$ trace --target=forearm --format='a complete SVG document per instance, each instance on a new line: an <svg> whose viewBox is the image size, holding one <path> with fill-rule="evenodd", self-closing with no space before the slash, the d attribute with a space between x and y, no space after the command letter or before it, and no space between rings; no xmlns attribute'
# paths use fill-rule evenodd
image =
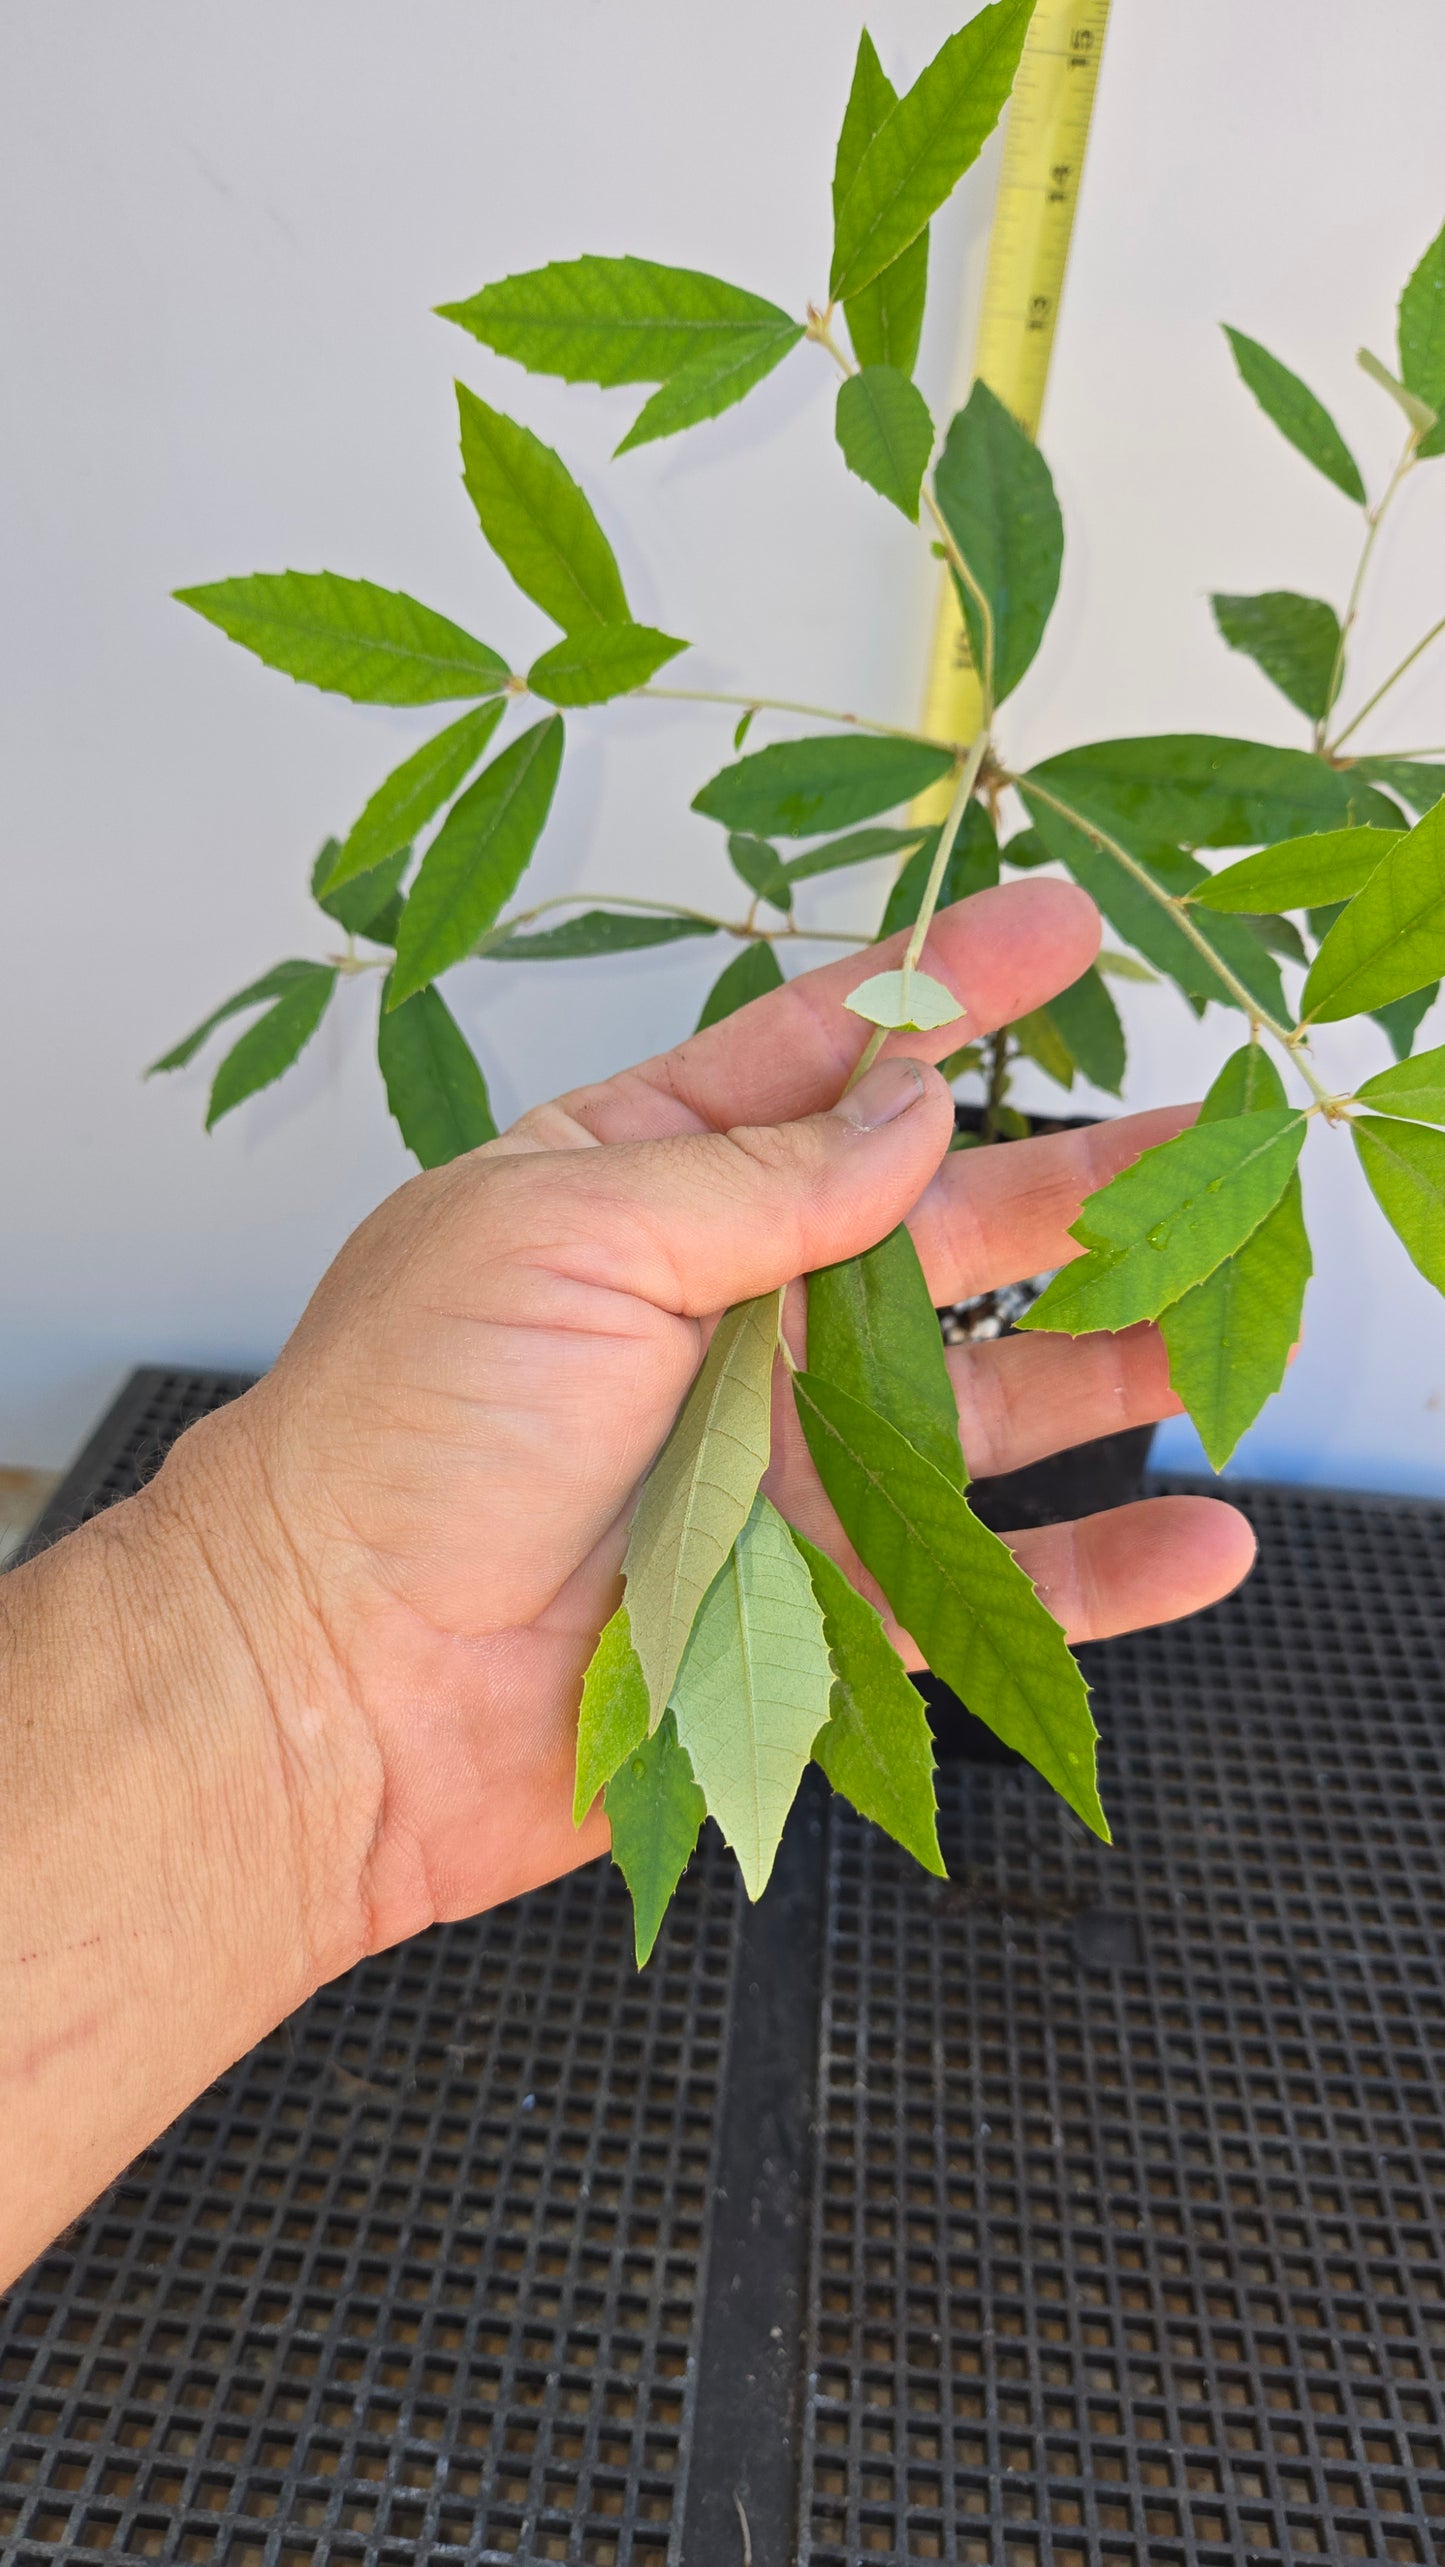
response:
<svg viewBox="0 0 1445 2567"><path fill-rule="evenodd" d="M318 1691L330 1681L323 1648L309 1649L283 1576L272 1574L250 1513L220 1491L237 1449L208 1450L203 1440L179 1453L154 1486L0 1582L0 2285L21 2270L200 2090L351 1955L336 1942L323 1758L327 1721L305 1719L308 1664ZM211 1535L226 1546L226 1586L210 1565ZM300 1699L277 1701L278 1668L287 1673Z"/></svg>

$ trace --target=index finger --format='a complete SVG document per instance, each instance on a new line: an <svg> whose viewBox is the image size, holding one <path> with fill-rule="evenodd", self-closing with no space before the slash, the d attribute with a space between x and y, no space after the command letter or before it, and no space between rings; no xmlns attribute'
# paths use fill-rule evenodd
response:
<svg viewBox="0 0 1445 2567"><path fill-rule="evenodd" d="M908 936L904 932L799 977L664 1053L601 1082L577 1090L523 1118L517 1136L554 1147L585 1141L620 1142L791 1120L834 1104L872 1030L841 1003L864 979L900 963ZM1087 894L1064 880L1042 879L982 891L937 914L924 949L921 966L958 995L961 1018L932 1032L891 1035L886 1048L931 1061L1028 1013L1077 979L1091 964L1099 943L1099 916Z"/></svg>

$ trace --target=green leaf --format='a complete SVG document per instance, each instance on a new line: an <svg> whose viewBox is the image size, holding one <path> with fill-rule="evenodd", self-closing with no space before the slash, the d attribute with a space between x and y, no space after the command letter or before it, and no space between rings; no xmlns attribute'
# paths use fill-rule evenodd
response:
<svg viewBox="0 0 1445 2567"><path fill-rule="evenodd" d="M391 1111L405 1144L425 1169L442 1165L498 1137L484 1076L465 1038L438 991L430 985L415 992L402 1006L389 1007L389 984L383 987L377 1039L378 1061Z"/></svg>
<svg viewBox="0 0 1445 2567"><path fill-rule="evenodd" d="M1356 361L1361 370L1389 395L1421 441L1432 438L1440 424L1435 408L1423 400L1403 383L1367 348L1361 347L1356 354Z"/></svg>
<svg viewBox="0 0 1445 2567"><path fill-rule="evenodd" d="M925 228L905 250L843 306L853 349L861 366L887 364L910 376L916 362L926 298L928 263L928 234ZM897 94L883 70L867 29L861 32L852 86L837 151L832 189L835 226L868 144L897 104Z"/></svg>
<svg viewBox="0 0 1445 2567"><path fill-rule="evenodd" d="M1191 906L1221 911L1254 913L1305 908L1347 900L1360 890L1402 833L1398 830L1351 828L1311 834L1282 841L1201 880L1191 894Z"/></svg>
<svg viewBox="0 0 1445 2567"><path fill-rule="evenodd" d="M402 905L398 890L412 853L409 845L401 846L380 863L334 890L326 887L340 850L336 840L327 840L313 864L309 888L323 913L341 925L349 934L366 936L376 943L393 943Z"/></svg>
<svg viewBox="0 0 1445 2567"><path fill-rule="evenodd" d="M1080 1334L1126 1327L1156 1317L1242 1246L1282 1195L1299 1156L1307 1123L1304 1114L1286 1106L1197 1124L1150 1151L1085 1203L1070 1232L1087 1253L1062 1269L1018 1324L1020 1328Z"/></svg>
<svg viewBox="0 0 1445 2567"><path fill-rule="evenodd" d="M457 791L480 758L505 711L505 698L498 698L463 717L428 742L390 773L368 802L337 853L325 887L329 896L373 870L398 850L408 848L418 833Z"/></svg>
<svg viewBox="0 0 1445 2567"><path fill-rule="evenodd" d="M1036 829L1028 828L1015 833L1001 850L1002 859L1015 868L1030 870L1052 861L1051 853Z"/></svg>
<svg viewBox="0 0 1445 2567"><path fill-rule="evenodd" d="M814 1743L813 1756L832 1784L862 1816L879 1825L936 1877L948 1877L938 1843L933 1742L921 1696L887 1637L880 1615L853 1588L838 1566L794 1529L793 1540L806 1563L823 1616L824 1635L835 1673L829 1720Z"/></svg>
<svg viewBox="0 0 1445 2567"><path fill-rule="evenodd" d="M803 325L784 319L782 326L770 325L718 352L700 353L668 379L644 406L630 429L614 451L618 455L719 415L737 403L781 362L805 334Z"/></svg>
<svg viewBox="0 0 1445 2567"><path fill-rule="evenodd" d="M1390 849L1328 933L1315 958L1301 995L1301 1018L1308 1021L1332 1021L1371 1010L1406 996L1445 973L1445 808L1432 811Z"/></svg>
<svg viewBox="0 0 1445 2567"><path fill-rule="evenodd" d="M1365 1081L1357 1091L1359 1102L1372 1104L1378 1112L1426 1123L1445 1125L1445 1046L1411 1058L1407 1057Z"/></svg>
<svg viewBox="0 0 1445 2567"><path fill-rule="evenodd" d="M1043 841L1095 900L1113 929L1159 970L1172 977L1194 1005L1238 1003L1176 921L1110 850L1030 794L1026 782L1021 789ZM1212 947L1269 1013L1282 1014L1285 1004L1278 971L1241 921L1201 917L1196 922ZM1136 853L1135 860L1174 897L1206 878L1203 866L1173 850L1155 849L1152 861ZM1117 974L1119 958L1111 957L1105 968Z"/></svg>
<svg viewBox="0 0 1445 2567"><path fill-rule="evenodd" d="M914 241L979 154L1010 92L1034 0L995 0L944 45L868 141L836 215L830 298L843 300L858 293Z"/></svg>
<svg viewBox="0 0 1445 2567"><path fill-rule="evenodd" d="M880 1415L956 1487L965 1487L968 1475L959 1441L957 1405L938 1320L911 1235L902 1224L869 1251L815 1271L807 1279L808 1368Z"/></svg>
<svg viewBox="0 0 1445 2567"><path fill-rule="evenodd" d="M262 1017L245 1032L220 1063L212 1085L206 1119L207 1130L246 1099L275 1081L291 1066L318 1027L332 996L338 975L334 968L310 963L275 1000Z"/></svg>
<svg viewBox="0 0 1445 2567"><path fill-rule="evenodd" d="M1418 1269L1436 1289L1445 1292L1445 1134L1411 1122L1362 1117L1352 1120L1351 1130L1365 1174L1378 1203Z"/></svg>
<svg viewBox="0 0 1445 2567"><path fill-rule="evenodd" d="M1213 1081L1200 1108L1197 1125L1233 1119L1269 1109L1288 1109L1287 1094L1275 1063L1260 1043L1253 1042L1243 1045L1230 1055Z"/></svg>
<svg viewBox="0 0 1445 2567"><path fill-rule="evenodd" d="M1157 975L1135 956L1100 947L1094 968L1108 977L1142 985L1157 985Z"/></svg>
<svg viewBox="0 0 1445 2567"><path fill-rule="evenodd" d="M1304 1295L1313 1267L1304 1221L1299 1173L1291 1175L1281 1198L1241 1248L1162 1315L1159 1323L1168 1355L1171 1386L1192 1418L1213 1469L1221 1471L1265 1403L1281 1386L1292 1350L1299 1338Z"/></svg>
<svg viewBox="0 0 1445 2567"><path fill-rule="evenodd" d="M1367 495L1357 465L1328 411L1298 377L1254 340L1226 325L1225 330L1241 377L1262 408L1291 444L1347 496L1363 507Z"/></svg>
<svg viewBox="0 0 1445 2567"><path fill-rule="evenodd" d="M952 420L934 475L935 496L956 545L991 614L994 700L1001 703L1014 689L1036 656L1057 593L1063 554L1063 526L1049 471L1040 452L981 378L974 385L967 404ZM985 669L989 653L989 632L974 586L956 579L956 590L976 668Z"/></svg>
<svg viewBox="0 0 1445 2567"><path fill-rule="evenodd" d="M654 673L690 645L651 628L630 623L586 627L564 638L536 660L527 672L527 685L541 700L563 708L601 703L645 685Z"/></svg>
<svg viewBox="0 0 1445 2567"><path fill-rule="evenodd" d="M766 841L750 835L734 833L728 837L728 854L735 871L751 891L784 914L791 913L793 902L792 884L787 867L775 847Z"/></svg>
<svg viewBox="0 0 1445 2567"><path fill-rule="evenodd" d="M844 380L838 390L836 416L836 438L848 468L896 506L910 522L917 523L922 482L932 451L934 430L926 402L906 374L887 364L872 364Z"/></svg>
<svg viewBox="0 0 1445 2567"><path fill-rule="evenodd" d="M1420 818L1445 796L1445 766L1431 765L1412 760L1381 757L1357 759L1350 771L1368 781L1380 784L1399 795Z"/></svg>
<svg viewBox="0 0 1445 2567"><path fill-rule="evenodd" d="M1435 980L1408 996L1371 1011L1372 1018L1385 1032L1398 1061L1409 1057L1417 1030L1438 999L1441 983Z"/></svg>
<svg viewBox="0 0 1445 2567"><path fill-rule="evenodd" d="M785 861L784 870L792 883L916 846L922 837L936 837L935 833L921 829L876 827L861 829L821 843ZM970 811L981 807L971 804Z"/></svg>
<svg viewBox="0 0 1445 2567"><path fill-rule="evenodd" d="M522 591L569 634L597 624L628 624L631 620L616 559L589 502L557 454L526 428L489 407L465 386L457 385L464 481L486 539Z"/></svg>
<svg viewBox="0 0 1445 2567"><path fill-rule="evenodd" d="M1009 1549L972 1514L965 1496L879 1417L835 1386L805 1371L793 1377L799 1415L814 1463L847 1535L880 1585L900 1626L911 1634L929 1665L991 1729L1035 1765L1095 1833L1108 1837L1095 1779L1095 1733L1085 1684L1062 1634Z"/></svg>
<svg viewBox="0 0 1445 2567"><path fill-rule="evenodd" d="M736 750L741 749L752 726L759 708L753 704L740 717L733 734L733 745Z"/></svg>
<svg viewBox="0 0 1445 2567"><path fill-rule="evenodd" d="M987 807L976 801L969 803L946 867L938 905L942 908L999 882L999 850ZM880 939L913 925L918 916L938 842L938 829L926 830L921 841L892 884L879 931Z"/></svg>
<svg viewBox="0 0 1445 2567"><path fill-rule="evenodd" d="M1118 1011L1097 967L1092 967L1076 981L1047 1002L1039 1013L1048 1019L1080 1072L1096 1087L1115 1096L1121 1092L1126 1063L1125 1037Z"/></svg>
<svg viewBox="0 0 1445 2567"><path fill-rule="evenodd" d="M687 1757L678 1742L674 1719L669 1712L655 1733L645 1739L623 1762L606 1786L604 1804L611 1831L613 1860L622 1872L634 1902L636 1960L640 1969L651 1955L665 1911L694 1849L707 1810Z"/></svg>
<svg viewBox="0 0 1445 2567"><path fill-rule="evenodd" d="M782 986L785 979L770 942L760 939L751 941L725 966L706 999L695 1030L699 1032L731 1015L742 1007Z"/></svg>
<svg viewBox="0 0 1445 2567"><path fill-rule="evenodd" d="M817 1735L829 1718L833 1676L818 1599L789 1529L766 1498L759 1493L728 1557L702 1601L673 1692L671 1710L707 1807L737 1857L749 1899L757 1900L769 1878L787 1816Z"/></svg>
<svg viewBox="0 0 1445 2567"><path fill-rule="evenodd" d="M1098 743L1066 752L1032 769L1033 778L1140 854L1162 846L1221 847L1268 845L1298 835L1361 825L1398 826L1398 817L1372 788L1308 752L1208 735L1165 735Z"/></svg>
<svg viewBox="0 0 1445 2567"><path fill-rule="evenodd" d="M1420 259L1403 291L1398 313L1398 341L1401 373L1406 386L1437 413L1445 412L1445 232L1443 228ZM1422 458L1445 453L1445 425L1427 434L1417 451Z"/></svg>
<svg viewBox="0 0 1445 2567"><path fill-rule="evenodd" d="M562 756L563 724L555 713L522 734L499 755L456 802L428 850L412 887L399 929L391 1005L396 1006L465 955L510 898L532 854L549 809Z"/></svg>
<svg viewBox="0 0 1445 2567"><path fill-rule="evenodd" d="M1076 1065L1065 1041L1044 1010L1040 1009L1012 1022L1008 1030L1019 1050L1048 1076L1054 1079L1067 1090L1072 1088Z"/></svg>
<svg viewBox="0 0 1445 2567"><path fill-rule="evenodd" d="M772 1371L777 1348L780 1295L773 1293L734 1307L722 1318L679 1416L642 1490L624 1563L627 1603L633 1639L647 1681L654 1728L666 1707L699 1606L747 1520L770 1453Z"/></svg>
<svg viewBox="0 0 1445 2567"><path fill-rule="evenodd" d="M505 685L509 668L500 656L444 617L404 594L328 572L286 572L250 576L176 591L174 596L273 668L298 680L358 701L392 705L418 705L451 699L496 695Z"/></svg>
<svg viewBox="0 0 1445 2567"><path fill-rule="evenodd" d="M579 1714L573 1813L574 1825L580 1826L602 1790L627 1757L640 1750L649 1733L649 1700L641 1666L632 1643L625 1603L619 1606L603 1629L586 1672Z"/></svg>
<svg viewBox="0 0 1445 2567"><path fill-rule="evenodd" d="M760 836L804 837L850 826L907 801L952 771L951 752L919 741L845 732L774 744L725 768L699 791L690 807L734 830Z"/></svg>
<svg viewBox="0 0 1445 2567"><path fill-rule="evenodd" d="M718 932L710 921L698 918L640 912L617 912L591 909L550 929L505 933L479 947L481 959L506 962L567 960L644 949L697 936L710 936Z"/></svg>
<svg viewBox="0 0 1445 2567"><path fill-rule="evenodd" d="M1218 629L1227 646L1250 657L1290 702L1314 721L1324 721L1337 694L1343 675L1343 656L1338 661L1340 630L1337 614L1327 603L1286 592L1267 592L1255 595L1216 594L1210 599Z"/></svg>
<svg viewBox="0 0 1445 2567"><path fill-rule="evenodd" d="M931 975L916 967L886 971L869 977L842 1000L845 1008L870 1023L896 1030L930 1031L956 1021L966 1012L960 999Z"/></svg>
<svg viewBox="0 0 1445 2567"><path fill-rule="evenodd" d="M719 355L762 330L794 327L789 315L767 300L702 272L625 256L614 258L586 255L499 280L463 301L437 307L441 317L454 321L480 342L534 372L605 386L665 382L701 357Z"/></svg>
<svg viewBox="0 0 1445 2567"><path fill-rule="evenodd" d="M217 1026L235 1015L308 986L318 967L314 962L292 958L279 964L224 1002L176 1046L148 1066L146 1077L187 1067Z"/></svg>

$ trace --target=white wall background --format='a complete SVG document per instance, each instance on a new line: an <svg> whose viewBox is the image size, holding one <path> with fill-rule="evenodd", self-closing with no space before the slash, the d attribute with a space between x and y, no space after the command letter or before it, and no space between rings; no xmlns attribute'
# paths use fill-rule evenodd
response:
<svg viewBox="0 0 1445 2567"><path fill-rule="evenodd" d="M558 441L599 498L640 615L701 639L694 679L914 714L933 571L906 528L831 456L829 368L808 350L718 426L607 466L630 399L526 378L428 315L431 304L553 255L629 249L708 267L797 307L827 279L829 166L859 15L834 0L412 0L5 0L0 12L0 255L6 389L0 431L0 868L4 946L0 1458L60 1461L135 1359L264 1364L346 1229L408 1169L368 1060L371 995L348 989L297 1075L206 1139L203 1070L143 1088L139 1069L219 997L285 953L325 950L303 888L310 856L428 724L292 689L168 602L172 586L257 568L328 566L409 588L512 653L534 651L547 630L480 545L455 473L453 371ZM1395 446L1392 415L1350 361L1360 338L1389 355L1395 291L1445 214L1438 136L1445 28L1436 0L1383 0L1367 23L1343 0L1221 0L1208 12L1116 0L1044 436L1066 507L1070 551L1056 626L1007 726L1019 756L1119 732L1184 726L1297 738L1289 709L1212 635L1206 591L1287 586L1342 597L1358 528L1353 511L1279 441L1235 380L1216 324L1227 317L1284 354L1331 403L1376 485ZM1445 1315L1368 1206L1346 1146L1318 1134L1308 1174L1319 1257L1305 1354L1241 1461L1270 1473L1433 1490L1445 1487ZM689 795L728 751L722 716L636 709L580 719L538 886L724 892L717 833L687 814ZM687 946L628 966L472 972L460 1003L505 1112L687 1028L717 959ZM1445 463L1426 469L1387 539L1357 658L1383 671L1439 610L1445 550ZM939 227L923 384L941 410L982 266L993 156ZM1134 999L1134 1102L1197 1093L1230 1037L1163 990ZM902 81L964 13L957 0L874 0L873 32ZM1427 661L1372 731L1376 747L1445 742L1445 660ZM1384 1060L1374 1033L1330 1046L1342 1075Z"/></svg>

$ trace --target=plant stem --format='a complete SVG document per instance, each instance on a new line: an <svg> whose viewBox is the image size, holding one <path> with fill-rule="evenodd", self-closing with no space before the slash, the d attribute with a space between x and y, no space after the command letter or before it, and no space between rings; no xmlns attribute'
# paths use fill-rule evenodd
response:
<svg viewBox="0 0 1445 2567"><path fill-rule="evenodd" d="M1034 799L1043 802L1123 866L1133 878L1175 922L1247 1016L1252 1025L1270 1034L1293 1059L1321 1106L1333 1106L1337 1101L1315 1074L1302 1049L1303 1029L1286 1027L1265 1010L1197 927L1186 902L1166 892L1144 865L1106 831L1031 779L1007 778Z"/></svg>
<svg viewBox="0 0 1445 2567"><path fill-rule="evenodd" d="M1376 505L1366 512L1366 533L1339 633L1326 694L1326 714L1316 726L1316 747L1327 750L1326 724L1342 681L1347 640L1358 614L1364 584L1380 527L1387 511L1414 461L1420 433L1412 428L1387 487Z"/></svg>
<svg viewBox="0 0 1445 2567"><path fill-rule="evenodd" d="M902 960L902 1001L906 1009L913 972L918 965L937 906L951 855L989 745L989 736L986 726L977 735L962 766L942 828L919 908Z"/></svg>
<svg viewBox="0 0 1445 2567"><path fill-rule="evenodd" d="M885 736L899 738L957 751L957 743L935 739L932 735L872 719L857 712L767 696L666 687L649 684L629 691L636 698L713 704L756 711L773 710L857 728Z"/></svg>
<svg viewBox="0 0 1445 2567"><path fill-rule="evenodd" d="M999 1136L998 1113L1006 1098L1011 1060L1007 1027L1000 1027L989 1040L989 1066L980 1137L987 1143L997 1142Z"/></svg>
<svg viewBox="0 0 1445 2567"><path fill-rule="evenodd" d="M925 487L921 495L937 530L950 566L972 596L979 611L984 636L984 668L979 674L984 731L991 727L994 710L995 654L995 628L991 605L960 550L930 488Z"/></svg>
<svg viewBox="0 0 1445 2567"><path fill-rule="evenodd" d="M772 942L790 940L831 942L868 946L875 941L872 937L846 931L810 930L794 926L768 928L720 917L683 904L604 892L583 892L550 897L501 921L476 941L469 958L484 956L514 932L553 910L604 903L609 907L690 919L741 940ZM388 967L386 963L358 967Z"/></svg>
<svg viewBox="0 0 1445 2567"><path fill-rule="evenodd" d="M1368 715L1423 653L1445 630L1445 617L1442 617L1413 648L1375 691L1360 710L1330 744L1332 751L1338 751L1359 727Z"/></svg>

